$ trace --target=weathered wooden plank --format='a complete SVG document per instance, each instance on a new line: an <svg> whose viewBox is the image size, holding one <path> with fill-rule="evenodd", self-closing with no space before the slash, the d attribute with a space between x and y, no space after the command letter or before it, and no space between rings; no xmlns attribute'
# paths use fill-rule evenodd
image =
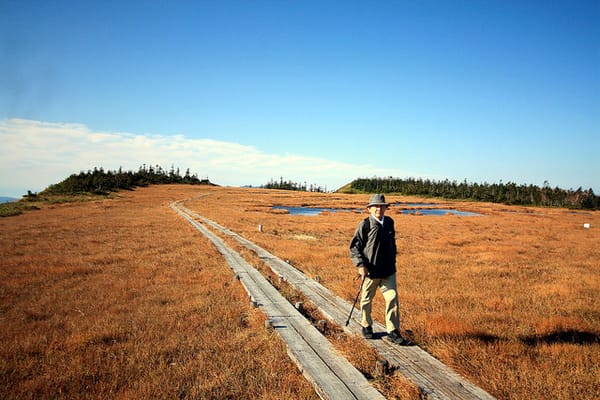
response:
<svg viewBox="0 0 600 400"><path fill-rule="evenodd" d="M323 312L324 316L333 321L338 321L347 316L342 309L347 308L349 313L349 305L334 295L325 287L307 276L286 262L268 252L250 241L222 226L187 209L186 210L189 214L220 231L230 236L249 249L255 252L259 258L267 264L273 271L276 274L283 277L294 288L302 292L308 292L311 301ZM303 291L303 286L309 289Z"/></svg>
<svg viewBox="0 0 600 400"><path fill-rule="evenodd" d="M294 360L305 377L312 383L320 397L324 399L383 399L382 395L370 385L366 378L343 357L337 353L331 344L254 268L245 261L241 256L226 245L221 239L191 217L182 207L178 207L175 202L170 206L208 238L209 238L221 253L253 300L259 305L271 320L271 325L285 341L290 357Z"/></svg>
<svg viewBox="0 0 600 400"><path fill-rule="evenodd" d="M432 399L491 400L495 398L490 394L465 379L425 351L416 346L402 347L383 340L369 340L368 342L389 362L395 366L405 377L413 381L428 398ZM301 291L310 301L314 303L327 318L343 327L351 305L333 294L321 284L309 278L297 269L248 240L220 225L187 209L191 215L218 230L230 236L249 249L253 251L277 274L282 277L297 290ZM348 326L343 328L348 332L356 335L360 334L360 325L356 316ZM379 323L374 323L374 330L385 332L385 327Z"/></svg>

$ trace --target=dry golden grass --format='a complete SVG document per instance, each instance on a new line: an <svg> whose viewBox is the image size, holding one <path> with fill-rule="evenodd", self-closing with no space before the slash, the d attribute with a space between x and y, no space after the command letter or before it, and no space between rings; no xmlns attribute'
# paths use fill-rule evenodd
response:
<svg viewBox="0 0 600 400"><path fill-rule="evenodd" d="M0 341L0 397L4 399L21 398L96 398L317 399L314 391L287 356L285 346L274 332L264 329L264 314L251 308L246 294L213 246L185 221L168 208L169 201L195 196L205 188L185 186L162 186L121 193L117 199L49 206L14 217L0 219Z"/></svg>
<svg viewBox="0 0 600 400"><path fill-rule="evenodd" d="M576 212L563 209L530 208L466 202L447 203L443 206L482 213L482 217L432 216L403 215L392 209L387 213L396 220L399 274L398 278L403 328L411 331L419 345L497 397L504 399L595 399L600 397L600 251L600 212ZM340 296L352 302L357 287L348 255L348 243L356 225L365 215L358 212L331 212L316 216L298 216L271 210L271 205L312 206L362 209L369 195L349 195L220 188L203 197L187 203L188 207L238 233L293 264L311 277L319 277L322 283ZM389 386L397 377L393 375L377 386L390 397ZM383 300L378 296L374 311L376 316L383 316ZM397 196L388 196L388 201L421 201ZM591 229L583 229L583 223L591 223ZM349 345L346 352L352 353L353 345ZM264 228L262 233L257 230L259 223Z"/></svg>
<svg viewBox="0 0 600 400"><path fill-rule="evenodd" d="M157 186L119 194L118 199L50 206L18 216L0 219L1 385L1 398L291 398L317 398L312 389L291 363L277 334L264 328L264 315L250 306L246 294L213 246L167 206L170 200L191 199L186 206L240 234L316 278L338 295L352 303L358 286L348 254L348 244L357 223L366 215L357 212L338 212L309 217L271 210L272 205L306 205L362 209L369 195L349 195L184 186ZM418 344L500 399L594 399L600 396L600 262L600 213L468 203L449 203L445 206L483 213L482 217L400 215L393 209L388 213L397 221L399 288L404 329L411 330ZM359 339L348 337L332 326L326 335L389 398L419 398L417 391L395 373L381 377L374 372L376 354ZM381 321L383 304L380 294L376 299L374 314ZM419 201L389 195L388 201ZM299 295L282 286L281 290L290 298ZM241 251L254 264L261 264L248 253ZM591 229L583 229L583 223L591 223Z"/></svg>

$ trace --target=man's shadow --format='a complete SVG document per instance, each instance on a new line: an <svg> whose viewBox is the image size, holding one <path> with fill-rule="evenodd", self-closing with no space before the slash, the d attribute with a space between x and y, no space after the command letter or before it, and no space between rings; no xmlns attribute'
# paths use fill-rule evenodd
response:
<svg viewBox="0 0 600 400"><path fill-rule="evenodd" d="M542 344L576 344L581 345L600 344L600 335L596 333L585 331L580 331L572 329L566 330L559 330L545 334L539 335L529 335L520 337L520 340L524 343L530 346L536 346Z"/></svg>

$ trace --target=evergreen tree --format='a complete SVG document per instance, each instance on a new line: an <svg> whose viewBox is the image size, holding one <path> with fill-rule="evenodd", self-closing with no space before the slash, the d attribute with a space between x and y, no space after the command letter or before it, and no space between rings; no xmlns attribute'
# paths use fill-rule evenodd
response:
<svg viewBox="0 0 600 400"><path fill-rule="evenodd" d="M211 184L207 177L203 182L199 180L196 175L190 175L190 170L187 168L185 178L181 178L178 168L176 173L173 165L169 172L165 171L160 165L153 166L144 164L138 168L138 172L124 171L121 166L117 171L106 171L101 167L71 175L60 183L54 184L45 189L42 193L47 194L73 194L84 193L105 194L119 190L130 190L136 187L143 187L152 184L172 184L177 183L194 184Z"/></svg>
<svg viewBox="0 0 600 400"><path fill-rule="evenodd" d="M577 209L586 209L595 210L600 209L600 197L595 195L591 189L585 191L580 188L576 190L564 190L557 187L552 189L546 180L542 188L532 185L518 185L512 182L505 183L501 182L492 184L486 183L469 183L466 179L460 183L446 179L442 181L437 181L419 178L407 178L403 179L390 177L382 178L372 177L374 178L358 178L350 183L350 191L368 193L396 193L404 195L413 195L492 202L510 204L557 207L565 207Z"/></svg>

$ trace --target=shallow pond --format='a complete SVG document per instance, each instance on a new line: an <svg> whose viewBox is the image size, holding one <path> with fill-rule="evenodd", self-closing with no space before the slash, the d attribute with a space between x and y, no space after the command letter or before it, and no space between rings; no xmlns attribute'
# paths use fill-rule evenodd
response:
<svg viewBox="0 0 600 400"><path fill-rule="evenodd" d="M332 212L351 212L362 211L357 209L344 209L328 208L306 207L282 206L273 206L272 209L277 210L287 210L291 215L295 215L312 216L321 214L323 211Z"/></svg>
<svg viewBox="0 0 600 400"><path fill-rule="evenodd" d="M289 214L293 215L310 216L318 215L325 211L330 212L361 212L363 209L349 209L329 208L307 207L281 206L273 206L272 209L277 210L287 210ZM404 214L442 216L448 214L460 216L481 216L481 214L471 212L461 211L450 209L429 208L415 209L400 209L399 213ZM424 207L433 206L436 204L422 203L403 203L401 204L394 204L395 207L401 206L402 207Z"/></svg>
<svg viewBox="0 0 600 400"><path fill-rule="evenodd" d="M428 215L441 216L449 214L460 216L481 216L482 214L475 213L473 212L461 211L450 209L438 209L431 208L427 209L407 209L399 211L401 214L424 215Z"/></svg>

